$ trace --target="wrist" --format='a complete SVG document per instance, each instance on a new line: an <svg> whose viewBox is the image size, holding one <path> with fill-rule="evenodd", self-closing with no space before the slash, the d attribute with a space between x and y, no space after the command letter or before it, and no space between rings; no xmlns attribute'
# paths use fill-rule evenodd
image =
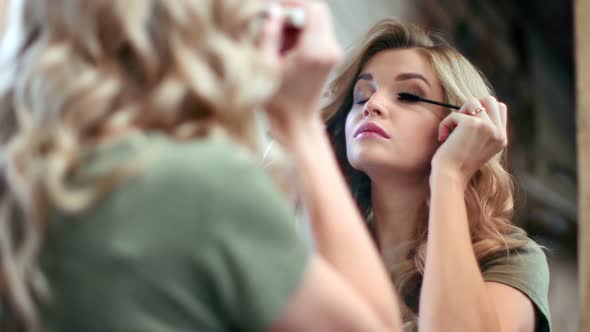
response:
<svg viewBox="0 0 590 332"><path fill-rule="evenodd" d="M310 149L310 144L316 144L320 141L325 140L327 136L324 124L319 116L310 116L305 118L293 119L283 126L281 134L283 146L290 150Z"/></svg>
<svg viewBox="0 0 590 332"><path fill-rule="evenodd" d="M469 179L463 172L456 168L439 165L433 165L430 176L430 183L431 187L441 186L448 189L455 188L464 191L467 186Z"/></svg>

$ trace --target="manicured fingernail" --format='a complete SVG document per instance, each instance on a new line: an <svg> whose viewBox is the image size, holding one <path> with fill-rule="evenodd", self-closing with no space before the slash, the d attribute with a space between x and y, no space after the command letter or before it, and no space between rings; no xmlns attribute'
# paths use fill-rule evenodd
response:
<svg viewBox="0 0 590 332"><path fill-rule="evenodd" d="M304 26L306 19L305 15L305 11L301 8L289 8L291 9L286 10L286 15L291 25L296 28L300 28Z"/></svg>

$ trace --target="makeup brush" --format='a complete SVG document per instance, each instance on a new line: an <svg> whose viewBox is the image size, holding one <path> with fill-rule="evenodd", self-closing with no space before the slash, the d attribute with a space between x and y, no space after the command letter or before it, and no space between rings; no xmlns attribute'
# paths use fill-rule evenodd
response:
<svg viewBox="0 0 590 332"><path fill-rule="evenodd" d="M402 100L416 102L423 102L437 105L441 106L458 110L460 110L460 106L453 105L424 98L418 96L414 94L403 92L399 93L398 92L399 99Z"/></svg>

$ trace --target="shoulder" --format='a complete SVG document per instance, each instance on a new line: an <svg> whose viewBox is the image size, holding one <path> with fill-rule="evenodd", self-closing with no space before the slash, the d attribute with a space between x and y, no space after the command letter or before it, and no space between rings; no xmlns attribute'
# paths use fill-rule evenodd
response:
<svg viewBox="0 0 590 332"><path fill-rule="evenodd" d="M106 169L113 165L130 165L134 173L103 196L89 210L74 216L60 216L60 218L83 220L84 229L102 228L102 232L107 229L126 241L138 241L144 245L163 246L208 246L226 239L237 226L247 224L253 228L263 228L270 223L272 228L287 228L292 216L289 206L277 190L273 182L263 169L238 146L227 139L205 139L186 142L176 142L162 135L151 135L132 142L127 142L99 154L92 167L103 164ZM171 237L178 240L169 242ZM110 240L103 245L110 245Z"/></svg>
<svg viewBox="0 0 590 332"><path fill-rule="evenodd" d="M255 203L257 195L268 196L272 197L271 202L280 205L284 204L273 182L263 168L240 147L227 139L207 139L184 142L177 142L161 137L149 139L148 145L143 147L139 158L144 166L136 177L118 189L125 197L135 197L141 200L150 200L157 196L159 202L173 204L188 203L188 207L220 205L246 203Z"/></svg>
<svg viewBox="0 0 590 332"><path fill-rule="evenodd" d="M541 325L546 327L539 331L548 331L550 324L550 314L548 297L550 276L547 258L544 248L531 239L527 237L524 243L521 247L508 251L501 251L492 259L482 266L483 277L486 282L498 282L512 287L524 293L535 305L541 316Z"/></svg>
<svg viewBox="0 0 590 332"><path fill-rule="evenodd" d="M507 251L503 250L496 253L493 257L482 266L483 273L494 274L504 274L507 276L512 275L516 277L520 276L529 278L536 277L545 277L548 279L549 272L547 258L543 248L529 237L519 238L523 243L521 246Z"/></svg>
<svg viewBox="0 0 590 332"><path fill-rule="evenodd" d="M183 142L175 142L162 138L153 141L153 145L148 148L146 157L147 169L141 180L146 181L152 181L157 180L160 185L171 182L175 185L179 185L177 189L184 189L205 186L214 186L216 190L230 191L241 186L228 186L228 181L234 180L247 181L251 179L262 180L264 184L272 185L262 168L238 146L226 139L212 139Z"/></svg>
<svg viewBox="0 0 590 332"><path fill-rule="evenodd" d="M58 308L52 317L84 317L89 311L106 326L126 324L144 331L161 330L143 328L144 324L170 322L179 326L188 322L198 330L211 329L204 326L203 315L219 320L218 324L228 324L229 317L241 326L262 325L275 318L276 310L282 307L298 283L306 265L308 253L307 247L294 231L292 212L262 168L235 145L226 140L207 140L179 143L163 138L148 138L116 154L125 160L138 160L140 171L106 194L90 209L78 215L57 215L51 226L44 254L47 274L52 283L55 297L66 304ZM244 301L257 304L245 309L241 305ZM114 160L116 156L110 153L104 159ZM79 320L80 326L86 327L87 320Z"/></svg>

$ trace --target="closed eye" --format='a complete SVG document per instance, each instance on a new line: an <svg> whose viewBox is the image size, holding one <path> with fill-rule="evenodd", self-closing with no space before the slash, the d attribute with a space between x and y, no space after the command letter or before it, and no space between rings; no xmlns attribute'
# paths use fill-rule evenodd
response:
<svg viewBox="0 0 590 332"><path fill-rule="evenodd" d="M421 91L409 89L410 90L401 90L396 94L398 97L397 99L404 103L415 103L419 101L417 100L411 99L407 99L399 97L399 93L403 93L416 96L421 98L423 97L423 93Z"/></svg>
<svg viewBox="0 0 590 332"><path fill-rule="evenodd" d="M356 105L364 105L369 99L367 98L365 99L363 99L355 102Z"/></svg>
<svg viewBox="0 0 590 332"><path fill-rule="evenodd" d="M424 97L424 93L422 91L413 89L400 89L400 90L395 92L396 96L397 95L400 93L405 93L414 95L420 97Z"/></svg>

